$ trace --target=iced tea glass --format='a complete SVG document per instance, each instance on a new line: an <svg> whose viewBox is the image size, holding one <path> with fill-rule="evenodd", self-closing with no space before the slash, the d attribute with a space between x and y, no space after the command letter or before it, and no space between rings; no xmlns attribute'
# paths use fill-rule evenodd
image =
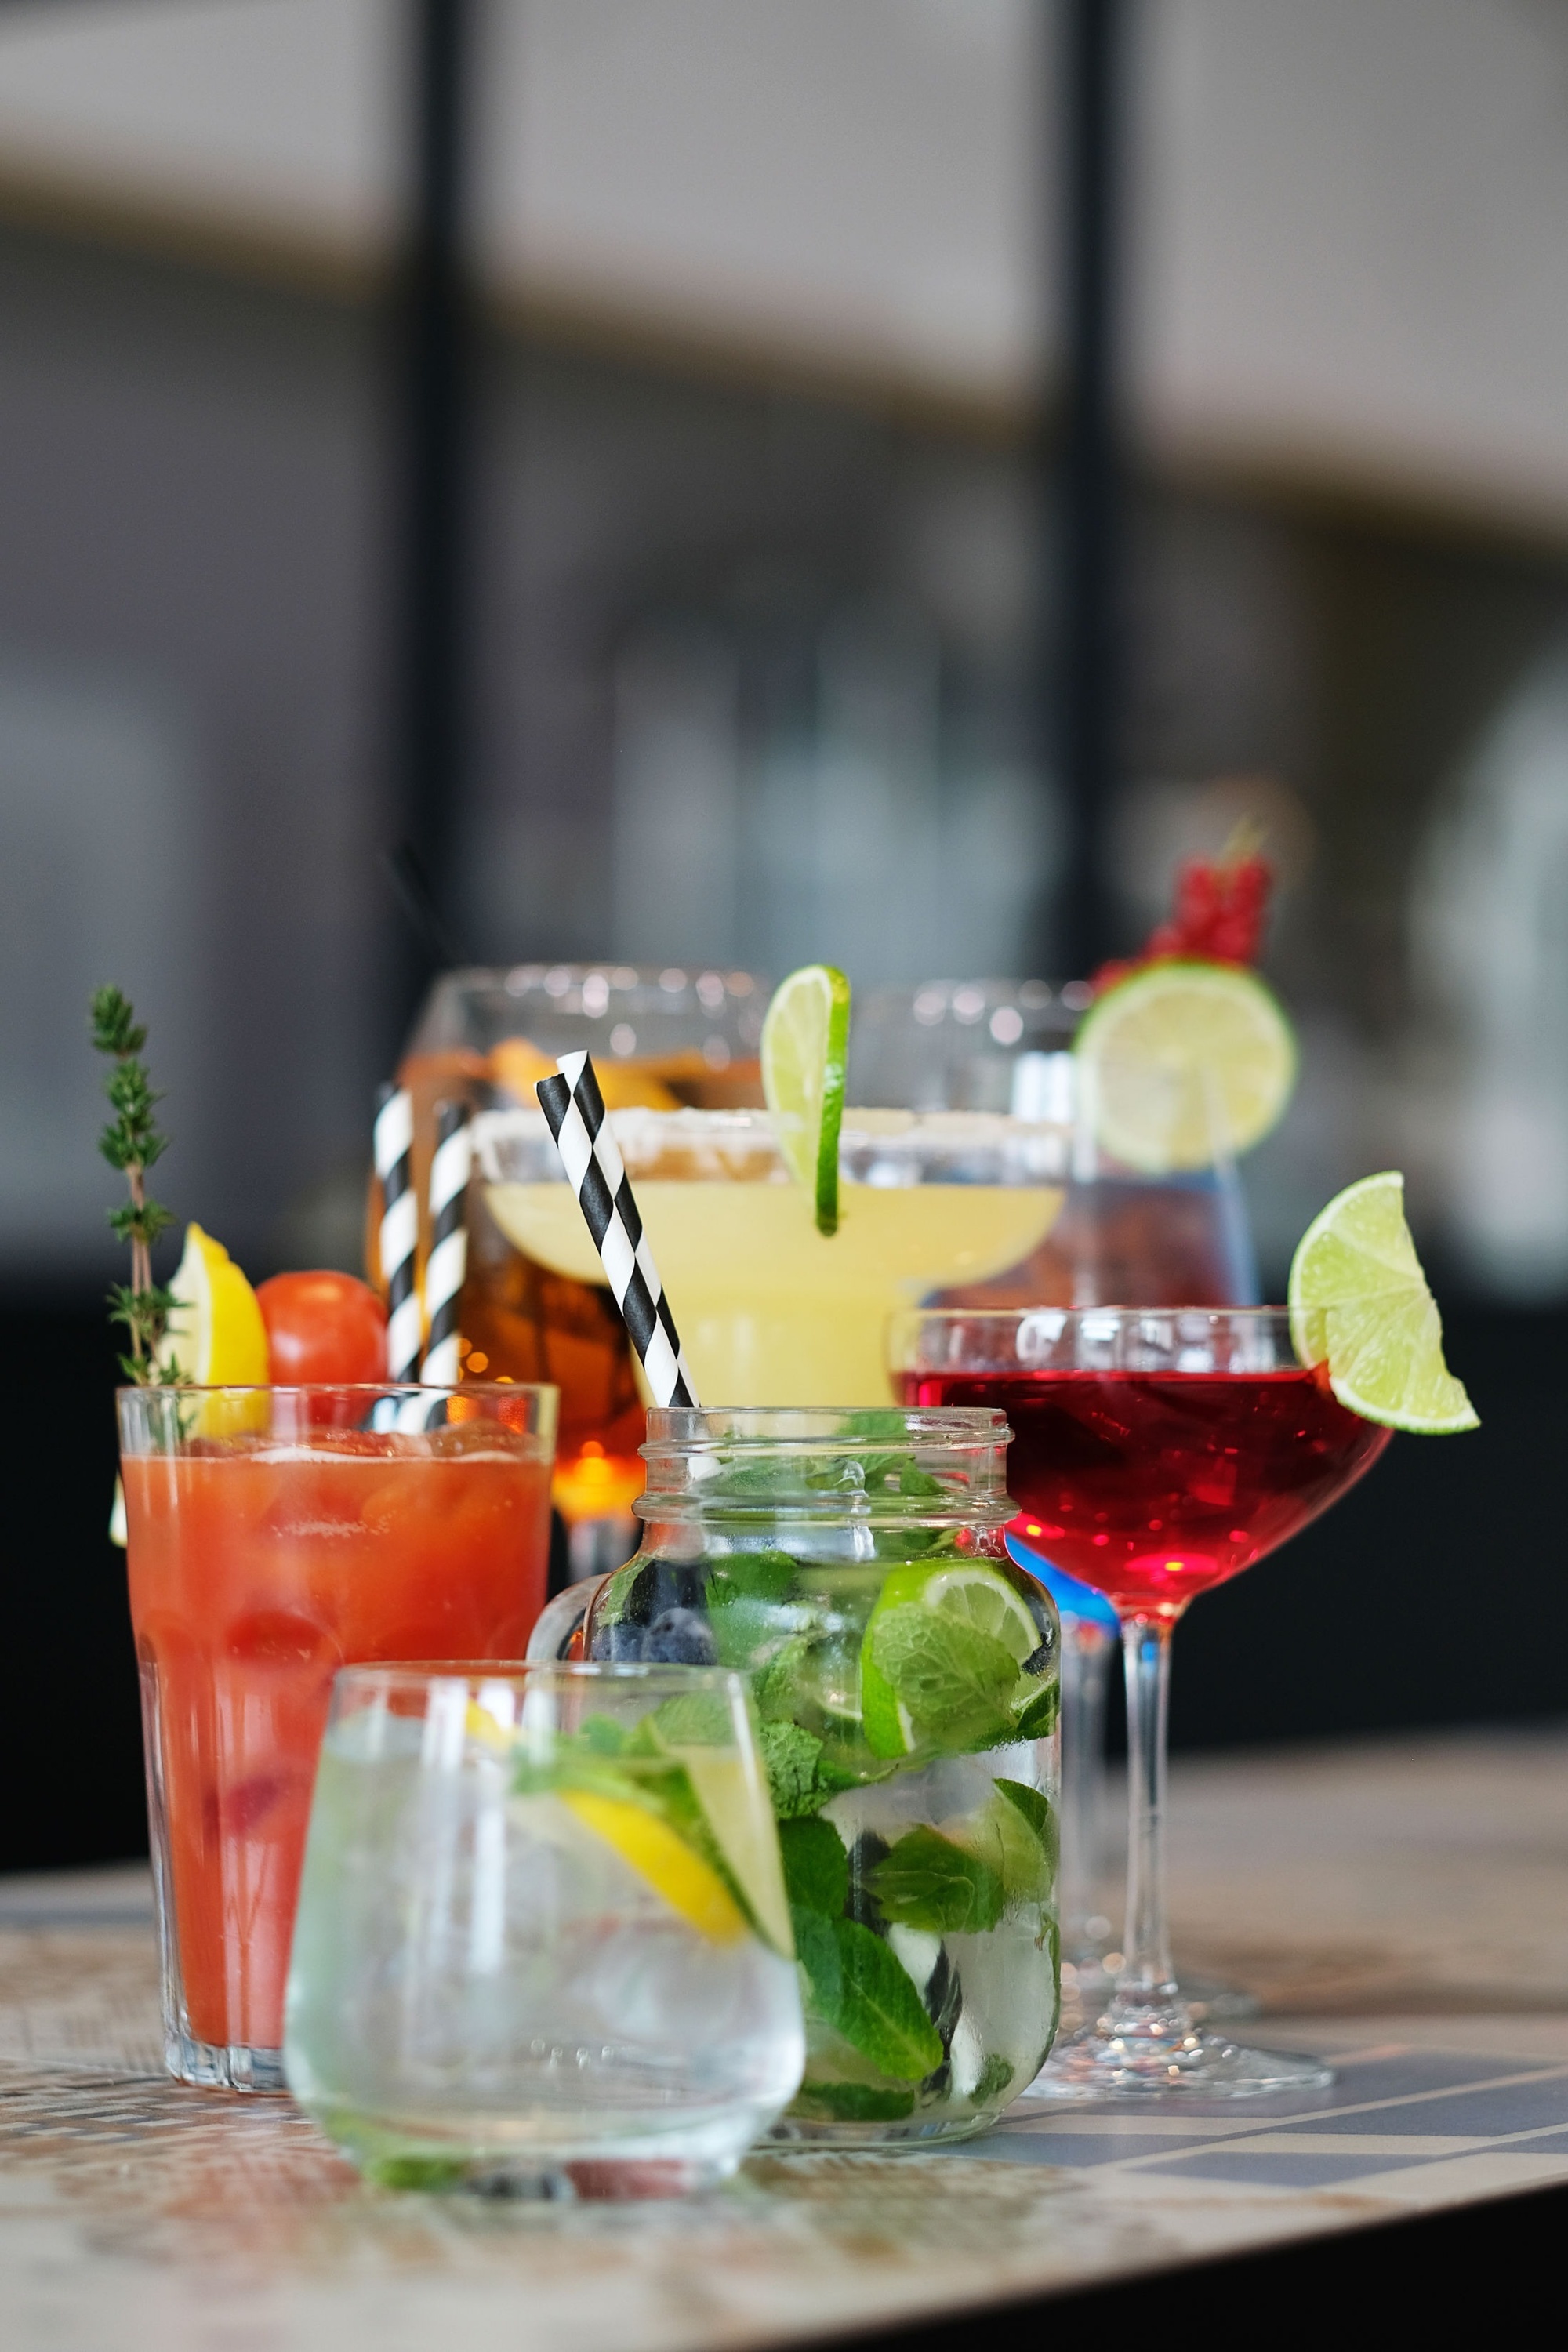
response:
<svg viewBox="0 0 1568 2352"><path fill-rule="evenodd" d="M501 1673L356 1667L339 1675L318 1773L288 1994L288 2084L303 2107L382 2185L533 2195L658 2195L703 2188L726 2176L791 2098L803 2069L803 2021L779 1848L745 1676L679 1666L540 1664Z"/></svg>
<svg viewBox="0 0 1568 2352"><path fill-rule="evenodd" d="M284 1982L315 1767L334 1674L349 1661L521 1659L545 1596L556 1391L498 1383L449 1390L358 1388L127 1388L119 1398L131 1608L142 1680L151 1833L161 1942L165 2058L171 2074L190 2084L242 2090L280 2090Z"/></svg>
<svg viewBox="0 0 1568 2352"><path fill-rule="evenodd" d="M440 975L426 1001L397 1070L414 1106L413 1180L416 1200L426 1202L438 1100L458 1097L476 1110L538 1109L533 1087L569 1050L591 1051L606 1102L614 1110L761 1108L763 1098L757 1047L770 989L764 979L746 971L606 962L463 969ZM565 1524L571 1573L581 1576L616 1567L636 1546L630 1504L641 1487L642 1407L624 1326L603 1283L573 1279L521 1255L490 1218L484 1186L469 1190L468 1267L460 1310L464 1372L469 1377L553 1381L561 1389L561 1428L552 1499ZM379 1193L374 1187L366 1271L377 1282ZM428 1215L422 1204L416 1255L420 1270L430 1241Z"/></svg>

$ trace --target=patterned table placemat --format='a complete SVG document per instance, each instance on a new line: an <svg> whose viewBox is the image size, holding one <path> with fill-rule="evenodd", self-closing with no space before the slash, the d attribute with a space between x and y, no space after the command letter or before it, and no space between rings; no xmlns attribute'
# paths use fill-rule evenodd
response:
<svg viewBox="0 0 1568 2352"><path fill-rule="evenodd" d="M1442 2206L1568 2179L1568 2064L1393 2045L1330 2054L1338 2076L1330 2091L1300 2097L1215 2102L1144 2111L1113 2107L1058 2109L1026 2099L973 2149L978 2155L1092 2173L1100 2185L1162 2181L1235 2185L1294 2192L1350 2188L1418 2209Z"/></svg>
<svg viewBox="0 0 1568 2352"><path fill-rule="evenodd" d="M1552 2018L1455 2017L1374 2044L1390 2028L1345 2019L1258 2026L1257 2040L1320 2047L1339 2070L1332 2090L1311 2097L1126 2111L1021 2103L991 2135L962 2147L906 2157L763 2153L716 2196L655 2206L521 2206L374 2192L285 2100L237 2100L174 2086L159 2069L156 1968L143 1877L123 1872L0 1885L0 2298L8 2352L207 2352L240 2339L254 2352L422 2352L447 2337L535 2336L557 2352L731 2352L922 2321L1568 2180L1568 2045Z"/></svg>

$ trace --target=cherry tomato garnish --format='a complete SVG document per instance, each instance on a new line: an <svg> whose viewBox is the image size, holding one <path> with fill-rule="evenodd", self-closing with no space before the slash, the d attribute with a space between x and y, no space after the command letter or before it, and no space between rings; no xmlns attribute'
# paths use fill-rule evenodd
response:
<svg viewBox="0 0 1568 2352"><path fill-rule="evenodd" d="M271 1380L276 1384L379 1382L386 1378L386 1313L379 1298L366 1284L342 1272L324 1270L280 1274L258 1285L257 1296L268 1333Z"/></svg>

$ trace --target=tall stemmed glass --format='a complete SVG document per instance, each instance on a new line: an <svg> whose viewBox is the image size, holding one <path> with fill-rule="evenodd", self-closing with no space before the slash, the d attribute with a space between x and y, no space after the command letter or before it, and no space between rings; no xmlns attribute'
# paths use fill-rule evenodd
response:
<svg viewBox="0 0 1568 2352"><path fill-rule="evenodd" d="M1323 2087L1330 2072L1311 2058L1246 2049L1199 2025L1173 1980L1167 1921L1163 1830L1171 1633L1192 1598L1271 1552L1337 1499L1384 1451L1390 1433L1341 1406L1320 1374L1297 1361L1285 1308L922 1310L893 1318L890 1365L909 1404L1000 1407L1014 1428L1008 1490L1040 1524L1055 1559L1112 1601L1121 1622L1128 1696L1130 1818L1125 1960L1110 2000L1092 2029L1058 2051L1036 2082L1034 2095L1066 2099L1183 2094L1211 2097Z"/></svg>
<svg viewBox="0 0 1568 2352"><path fill-rule="evenodd" d="M1157 1067L1145 1074L1142 1118L1152 1133L1165 1124L1169 1147L1158 1170L1117 1160L1097 1132L1095 1096L1071 1047L1092 992L1084 982L1053 986L1038 980L936 980L904 988L884 988L858 1002L850 1044L850 1099L934 1112L983 1111L1058 1120L1069 1139L1062 1211L1028 1259L997 1276L927 1296L930 1307L1254 1305L1260 1297L1246 1203L1211 1073L1203 1088L1209 1147L1194 1165L1191 1148L1174 1149L1179 1130L1192 1128L1191 1091ZM1104 1705L1118 1620L1108 1601L1071 1575L1026 1510L1008 1532L1012 1556L1049 1587L1062 1617L1063 1801L1060 1891L1064 2013L1074 2031L1093 2021L1112 1988L1105 1964L1115 1940L1100 1887L1105 1799ZM1183 1973L1184 1990L1206 2018L1250 2016L1258 2006L1251 1995Z"/></svg>

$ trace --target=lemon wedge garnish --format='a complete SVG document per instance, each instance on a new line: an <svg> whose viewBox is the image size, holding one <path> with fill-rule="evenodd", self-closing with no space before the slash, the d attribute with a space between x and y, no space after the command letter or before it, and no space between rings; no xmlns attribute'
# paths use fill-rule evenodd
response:
<svg viewBox="0 0 1568 2352"><path fill-rule="evenodd" d="M630 1801L583 1790L562 1791L561 1801L584 1824L603 1839L667 1904L700 1934L717 1944L734 1941L749 1933L747 1921L717 1874L658 1817Z"/></svg>
<svg viewBox="0 0 1568 2352"><path fill-rule="evenodd" d="M255 1291L223 1245L193 1222L187 1228L184 1255L169 1286L175 1301L158 1354L159 1370L166 1379L177 1376L201 1386L264 1386L270 1377L267 1331Z"/></svg>

